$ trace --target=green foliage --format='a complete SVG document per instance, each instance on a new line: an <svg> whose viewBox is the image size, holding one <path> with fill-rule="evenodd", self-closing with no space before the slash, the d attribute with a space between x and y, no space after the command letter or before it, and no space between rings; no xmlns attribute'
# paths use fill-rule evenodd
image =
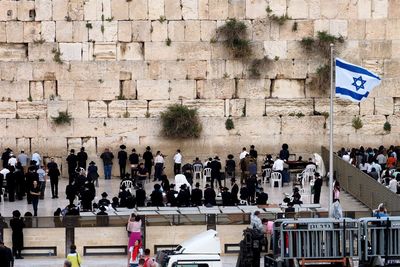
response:
<svg viewBox="0 0 400 267"><path fill-rule="evenodd" d="M321 112L321 115L324 116L325 120L329 117L329 112Z"/></svg>
<svg viewBox="0 0 400 267"><path fill-rule="evenodd" d="M170 46L172 41L171 40L169 37L166 39L166 45L169 46Z"/></svg>
<svg viewBox="0 0 400 267"><path fill-rule="evenodd" d="M325 58L328 59L330 56L330 44L343 43L345 39L341 36L337 37L333 35L329 34L325 31L319 31L317 32L317 36L316 38L310 37L304 37L300 42L301 44L306 50L313 51L317 52Z"/></svg>
<svg viewBox="0 0 400 267"><path fill-rule="evenodd" d="M101 29L100 29L103 34L105 30L105 29L104 25L101 25Z"/></svg>
<svg viewBox="0 0 400 267"><path fill-rule="evenodd" d="M92 24L88 22L86 24L86 28L91 29L93 28Z"/></svg>
<svg viewBox="0 0 400 267"><path fill-rule="evenodd" d="M297 32L298 28L298 22L294 22L292 26L292 30L293 32Z"/></svg>
<svg viewBox="0 0 400 267"><path fill-rule="evenodd" d="M356 130L361 129L363 127L363 123L360 117L356 116L352 119L352 127Z"/></svg>
<svg viewBox="0 0 400 267"><path fill-rule="evenodd" d="M248 70L249 72L250 78L259 78L261 75L261 70L263 70L268 67L272 61L272 60L265 56L264 58L260 59L256 59L252 61ZM279 60L279 57L277 57L276 56L275 61Z"/></svg>
<svg viewBox="0 0 400 267"><path fill-rule="evenodd" d="M291 18L287 16L287 14L279 16L278 16L274 14L270 15L268 15L268 18L272 21L280 25L280 26L284 25L287 20L291 19Z"/></svg>
<svg viewBox="0 0 400 267"><path fill-rule="evenodd" d="M191 109L186 106L178 104L174 104L169 106L166 111L162 112L161 113L162 132L164 136L174 138L198 138L200 135L202 130L202 126L198 116L197 109Z"/></svg>
<svg viewBox="0 0 400 267"><path fill-rule="evenodd" d="M305 37L303 38L302 38L300 42L304 49L305 48L307 50L312 50L313 45L315 41L316 40L312 37Z"/></svg>
<svg viewBox="0 0 400 267"><path fill-rule="evenodd" d="M230 118L228 118L225 123L225 127L227 130L231 130L235 128L234 125L234 123L232 119Z"/></svg>
<svg viewBox="0 0 400 267"><path fill-rule="evenodd" d="M65 20L69 22L73 21L72 20L70 16L65 16Z"/></svg>
<svg viewBox="0 0 400 267"><path fill-rule="evenodd" d="M53 59L53 60L59 64L63 64L63 62L61 58L62 53L58 50L54 48L53 50L52 48L52 53L54 54Z"/></svg>
<svg viewBox="0 0 400 267"><path fill-rule="evenodd" d="M72 119L71 115L67 112L69 111L62 112L64 111L59 111L59 113L57 117L51 117L53 121L53 123L57 125L70 124L70 123Z"/></svg>
<svg viewBox="0 0 400 267"><path fill-rule="evenodd" d="M129 118L130 117L130 113L127 111L123 114L123 118Z"/></svg>
<svg viewBox="0 0 400 267"><path fill-rule="evenodd" d="M121 93L117 96L117 100L126 100L126 97Z"/></svg>
<svg viewBox="0 0 400 267"><path fill-rule="evenodd" d="M310 89L315 91L316 90L326 89L329 88L330 82L330 67L327 65L321 65L316 71L316 77L313 77L310 83Z"/></svg>
<svg viewBox="0 0 400 267"><path fill-rule="evenodd" d="M383 128L386 133L390 133L391 131L391 126L390 122L386 121L383 126Z"/></svg>
<svg viewBox="0 0 400 267"><path fill-rule="evenodd" d="M28 95L30 96L26 99L30 102L34 101L33 100L31 95Z"/></svg>
<svg viewBox="0 0 400 267"><path fill-rule="evenodd" d="M288 114L290 116L296 116L297 118L301 118L305 116L302 112L296 112L298 113L293 112Z"/></svg>
<svg viewBox="0 0 400 267"><path fill-rule="evenodd" d="M150 118L150 115L149 111L146 111L145 116L146 118Z"/></svg>
<svg viewBox="0 0 400 267"><path fill-rule="evenodd" d="M110 17L105 20L108 22L109 22L113 21L114 17Z"/></svg>
<svg viewBox="0 0 400 267"><path fill-rule="evenodd" d="M158 20L161 24L162 23L166 21L166 17L164 16L160 16Z"/></svg>
<svg viewBox="0 0 400 267"><path fill-rule="evenodd" d="M44 40L41 36L40 39L37 39L33 40L33 43L36 44L43 44L45 42L45 38Z"/></svg>
<svg viewBox="0 0 400 267"><path fill-rule="evenodd" d="M250 41L247 38L247 27L245 23L241 21L237 21L236 19L228 19L224 25L218 28L218 33L225 37L226 41L224 42L226 47L230 50L235 58L244 58L249 56L253 53L250 45Z"/></svg>

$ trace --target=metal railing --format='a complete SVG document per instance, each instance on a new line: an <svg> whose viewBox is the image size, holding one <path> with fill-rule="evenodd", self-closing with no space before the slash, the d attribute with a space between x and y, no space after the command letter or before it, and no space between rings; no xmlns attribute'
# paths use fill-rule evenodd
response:
<svg viewBox="0 0 400 267"><path fill-rule="evenodd" d="M377 208L380 203L384 203L388 211L393 215L400 215L400 197L398 194L394 193L384 186L380 184L370 176L343 160L334 153L333 160L334 175L339 182L342 188L365 205L372 210ZM329 150L322 146L322 157L324 160L326 167L329 160Z"/></svg>

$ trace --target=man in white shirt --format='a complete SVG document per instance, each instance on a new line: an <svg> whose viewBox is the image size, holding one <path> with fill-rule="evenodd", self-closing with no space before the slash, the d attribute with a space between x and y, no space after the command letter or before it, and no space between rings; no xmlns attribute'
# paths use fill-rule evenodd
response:
<svg viewBox="0 0 400 267"><path fill-rule="evenodd" d="M17 160L13 153L11 151L10 155L10 159L9 157L8 164L9 166L13 166L15 169L16 163L17 165Z"/></svg>
<svg viewBox="0 0 400 267"><path fill-rule="evenodd" d="M264 232L264 228L261 219L259 217L260 211L256 210L258 211L253 212L255 213L251 215L251 222L250 224L252 229L256 229L262 232Z"/></svg>
<svg viewBox="0 0 400 267"><path fill-rule="evenodd" d="M372 169L372 168L376 168L375 169L379 175L379 178L382 171L382 169L380 165L376 163L375 159L372 163L372 164L369 165L368 168L367 172L370 173Z"/></svg>
<svg viewBox="0 0 400 267"><path fill-rule="evenodd" d="M44 199L44 195L46 184L46 173L44 169L44 166L40 166L42 167L38 168L37 172L39 179L39 183L40 193L40 199Z"/></svg>
<svg viewBox="0 0 400 267"><path fill-rule="evenodd" d="M174 160L174 175L182 173L181 172L182 156L180 152L181 152L179 148L173 158Z"/></svg>
<svg viewBox="0 0 400 267"><path fill-rule="evenodd" d="M387 156L384 155L382 151L376 158L377 161L380 166L384 169L386 165L387 160Z"/></svg>
<svg viewBox="0 0 400 267"><path fill-rule="evenodd" d="M39 153L37 151L32 154L31 160L36 162L36 166L40 166L42 159Z"/></svg>
<svg viewBox="0 0 400 267"><path fill-rule="evenodd" d="M284 167L284 161L278 157L277 158L274 163L272 169L273 171L277 171L279 172L283 171Z"/></svg>
<svg viewBox="0 0 400 267"><path fill-rule="evenodd" d="M246 147L244 147L243 146L242 151L239 156L239 158L240 160L246 157L247 154L250 154L246 151Z"/></svg>
<svg viewBox="0 0 400 267"><path fill-rule="evenodd" d="M155 181L161 181L161 178L164 166L164 158L160 151L157 151L156 156L154 160L155 167L154 180Z"/></svg>
<svg viewBox="0 0 400 267"><path fill-rule="evenodd" d="M393 177L391 177L391 180L389 182L388 189L395 193L397 193L397 188L398 184L397 180Z"/></svg>
<svg viewBox="0 0 400 267"><path fill-rule="evenodd" d="M27 171L27 170L29 163L28 159L28 155L24 153L24 150L21 150L21 152L18 156L17 159L21 164L21 165L23 168L25 174Z"/></svg>

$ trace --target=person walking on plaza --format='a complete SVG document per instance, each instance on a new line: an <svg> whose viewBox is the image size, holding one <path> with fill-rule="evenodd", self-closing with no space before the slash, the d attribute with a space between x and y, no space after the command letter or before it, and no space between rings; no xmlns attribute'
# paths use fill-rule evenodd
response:
<svg viewBox="0 0 400 267"><path fill-rule="evenodd" d="M85 151L85 147L81 147L80 152L77 153L78 167L82 168L86 170L87 164L86 164L88 157L87 153Z"/></svg>
<svg viewBox="0 0 400 267"><path fill-rule="evenodd" d="M51 188L52 198L58 198L58 188L59 176L61 175L59 169L58 170L58 165L54 162L54 158L51 158L51 162L55 163L53 164L48 163L48 175L50 179L50 184Z"/></svg>
<svg viewBox="0 0 400 267"><path fill-rule="evenodd" d="M10 226L12 230L12 245L13 255L14 255L16 259L24 259L21 255L21 250L22 250L24 246L23 229L25 226L25 224L21 217L21 212L20 214L19 210L14 210L12 214L13 214L13 218L10 221Z"/></svg>
<svg viewBox="0 0 400 267"><path fill-rule="evenodd" d="M128 156L127 152L125 151L126 147L125 145L120 145L120 149L122 149L119 151L117 156L119 165L120 173L120 177L122 180L125 176L126 171L126 167Z"/></svg>
<svg viewBox="0 0 400 267"><path fill-rule="evenodd" d="M313 202L314 204L318 204L320 203L320 199L321 189L323 182L321 178L319 173L315 173L314 175L316 179L315 179L313 188L314 192L314 197Z"/></svg>
<svg viewBox="0 0 400 267"><path fill-rule="evenodd" d="M78 252L76 251L76 247L73 243L70 247L70 252L67 256L67 261L68 259L71 263L71 266L74 267L81 267L82 259Z"/></svg>
<svg viewBox="0 0 400 267"><path fill-rule="evenodd" d="M37 212L39 200L39 198L41 194L40 188L38 184L38 181L34 180L31 187L30 192L33 208L34 212L34 216L37 216Z"/></svg>
<svg viewBox="0 0 400 267"><path fill-rule="evenodd" d="M152 154L150 146L148 146L147 145L146 150L143 154L143 160L145 161L144 165L148 172L148 177L150 181L151 178L151 174L153 162L153 154Z"/></svg>
<svg viewBox="0 0 400 267"><path fill-rule="evenodd" d="M179 148L176 152L176 153L173 158L174 162L174 175L180 174L181 172L182 157L180 149Z"/></svg>
<svg viewBox="0 0 400 267"><path fill-rule="evenodd" d="M77 167L78 159L76 155L75 154L75 150L71 148L70 153L66 159L67 163L68 163L68 167L69 183L71 184L72 182L75 178L75 171Z"/></svg>
<svg viewBox="0 0 400 267"><path fill-rule="evenodd" d="M110 152L109 148L105 148L104 152L102 153L100 157L103 161L104 168L104 172L105 180L107 180L111 179L112 171L113 160L114 156L112 152Z"/></svg>
<svg viewBox="0 0 400 267"><path fill-rule="evenodd" d="M128 267L138 267L141 260L144 261L142 258L143 254L142 243L140 240L137 240L132 244L133 245L128 247Z"/></svg>

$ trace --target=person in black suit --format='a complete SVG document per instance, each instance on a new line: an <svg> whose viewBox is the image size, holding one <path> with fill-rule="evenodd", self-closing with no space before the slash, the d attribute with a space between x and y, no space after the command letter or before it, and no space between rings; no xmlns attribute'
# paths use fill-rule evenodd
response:
<svg viewBox="0 0 400 267"><path fill-rule="evenodd" d="M266 205L268 200L268 194L264 192L264 190L261 186L260 191L260 192L257 197L256 202L257 205Z"/></svg>
<svg viewBox="0 0 400 267"><path fill-rule="evenodd" d="M222 167L218 156L215 156L214 160L209 164L209 166L211 169L211 188L214 188L214 181L217 180L220 189L222 187L221 178L221 171Z"/></svg>
<svg viewBox="0 0 400 267"><path fill-rule="evenodd" d="M216 204L216 194L213 188L211 188L209 184L206 184L206 189L204 191L204 204L206 205L210 205L215 206Z"/></svg>
<svg viewBox="0 0 400 267"><path fill-rule="evenodd" d="M236 180L235 178L231 178L231 184L232 188L231 189L231 193L232 201L233 205L237 205L239 202L238 196L239 190L239 188L237 184L236 185Z"/></svg>
<svg viewBox="0 0 400 267"><path fill-rule="evenodd" d="M146 194L145 189L144 191L143 187L141 183L138 184L138 189L136 191L136 202L138 207L142 207L145 206Z"/></svg>
<svg viewBox="0 0 400 267"><path fill-rule="evenodd" d="M201 189L200 190L200 185L198 182L195 184L195 188L192 191L191 197L191 201L193 206L201 206L202 204L203 193Z"/></svg>
<svg viewBox="0 0 400 267"><path fill-rule="evenodd" d="M313 188L314 190L314 196L313 203L316 204L320 203L320 199L321 189L323 182L321 178L319 173L317 172L314 174L316 179L315 179Z"/></svg>

